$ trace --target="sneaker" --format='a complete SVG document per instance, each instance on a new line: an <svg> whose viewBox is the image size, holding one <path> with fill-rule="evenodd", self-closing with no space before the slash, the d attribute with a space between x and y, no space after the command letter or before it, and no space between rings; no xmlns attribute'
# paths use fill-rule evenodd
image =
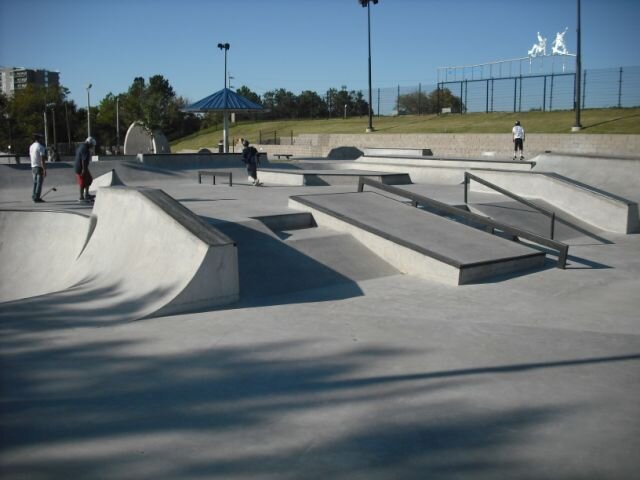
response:
<svg viewBox="0 0 640 480"><path fill-rule="evenodd" d="M41 198L37 198L33 200L35 203L45 203L45 201Z"/></svg>
<svg viewBox="0 0 640 480"><path fill-rule="evenodd" d="M514 162L517 158L516 155L514 155L513 158Z"/></svg>
<svg viewBox="0 0 640 480"><path fill-rule="evenodd" d="M524 156L521 156L520 159L522 162L524 160Z"/></svg>

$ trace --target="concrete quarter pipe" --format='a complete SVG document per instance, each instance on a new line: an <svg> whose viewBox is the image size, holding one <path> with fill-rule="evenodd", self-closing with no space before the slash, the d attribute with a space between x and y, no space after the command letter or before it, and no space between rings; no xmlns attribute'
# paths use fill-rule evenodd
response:
<svg viewBox="0 0 640 480"><path fill-rule="evenodd" d="M148 316L172 314L235 302L239 294L239 285L236 247L233 241L205 222L160 190L140 188L114 187L100 189L91 218L73 214L49 212L0 212L0 226L4 241L0 247L0 274L4 280L0 290L1 310L19 311L40 306L52 318L81 315L90 319L131 320Z"/></svg>

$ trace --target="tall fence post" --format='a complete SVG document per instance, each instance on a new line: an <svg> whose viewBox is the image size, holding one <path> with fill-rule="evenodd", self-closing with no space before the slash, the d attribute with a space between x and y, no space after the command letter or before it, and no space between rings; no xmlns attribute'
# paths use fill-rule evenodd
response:
<svg viewBox="0 0 640 480"><path fill-rule="evenodd" d="M468 102L468 80L465 80L465 90L464 103L462 107L466 113Z"/></svg>
<svg viewBox="0 0 640 480"><path fill-rule="evenodd" d="M421 83L419 83L418 88L418 115L420 115L422 114L421 109Z"/></svg>
<svg viewBox="0 0 640 480"><path fill-rule="evenodd" d="M518 111L521 112L522 110L522 75L520 75L519 88L519 102Z"/></svg>
<svg viewBox="0 0 640 480"><path fill-rule="evenodd" d="M621 99L622 93L622 85L623 71L623 67L620 67L619 71L618 100L618 108L622 107Z"/></svg>
<svg viewBox="0 0 640 480"><path fill-rule="evenodd" d="M487 79L486 82L486 102L485 113L488 113L489 111L489 79Z"/></svg>
<svg viewBox="0 0 640 480"><path fill-rule="evenodd" d="M515 113L517 110L517 82L518 80L516 76L514 79L514 84L513 103L513 112Z"/></svg>
<svg viewBox="0 0 640 480"><path fill-rule="evenodd" d="M546 111L546 99L547 81L547 77L546 74L543 78L543 95L542 110L543 112Z"/></svg>
<svg viewBox="0 0 640 480"><path fill-rule="evenodd" d="M549 111L552 111L553 107L552 108L553 102L553 98L554 80L555 76L552 72L551 77L550 93L549 104Z"/></svg>
<svg viewBox="0 0 640 480"><path fill-rule="evenodd" d="M582 106L583 110L585 108L586 98L586 90L587 74L587 70L584 70L583 76L582 87Z"/></svg>
<svg viewBox="0 0 640 480"><path fill-rule="evenodd" d="M462 102L463 94L463 82L461 79L460 84L460 103L461 101L460 109L460 113L462 116L463 112Z"/></svg>

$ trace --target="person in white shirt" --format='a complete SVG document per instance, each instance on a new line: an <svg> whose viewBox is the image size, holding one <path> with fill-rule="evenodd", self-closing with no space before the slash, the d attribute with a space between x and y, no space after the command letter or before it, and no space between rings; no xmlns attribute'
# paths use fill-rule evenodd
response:
<svg viewBox="0 0 640 480"><path fill-rule="evenodd" d="M46 176L46 150L42 142L43 138L42 134L34 134L34 140L29 149L33 179L33 183L32 200L36 203L41 203L45 201L41 197L43 183Z"/></svg>
<svg viewBox="0 0 640 480"><path fill-rule="evenodd" d="M514 126L512 129L514 148L514 153L513 160L516 160L518 151L520 151L520 160L524 160L523 151L523 146L525 139L525 132L519 121L516 121Z"/></svg>

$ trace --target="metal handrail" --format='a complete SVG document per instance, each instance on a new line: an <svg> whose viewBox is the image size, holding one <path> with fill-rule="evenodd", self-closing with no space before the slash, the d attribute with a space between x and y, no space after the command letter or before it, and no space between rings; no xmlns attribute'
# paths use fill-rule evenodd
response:
<svg viewBox="0 0 640 480"><path fill-rule="evenodd" d="M430 198L376 181L366 177L360 176L358 182L358 192L363 192L365 185L411 200L411 204L415 207L421 204L428 206L440 211L478 223L486 226L489 233L494 233L495 228L507 234L527 239L533 242L553 249L558 251L558 268L564 269L566 266L569 246L556 240L550 239L522 229L498 222L490 218L475 214Z"/></svg>
<svg viewBox="0 0 640 480"><path fill-rule="evenodd" d="M469 180L474 180L500 193L534 209L551 218L550 233L550 238L554 240L555 224L555 220L556 216L555 212L543 208L515 194L479 177L469 172L465 172L464 177L464 203L468 204L468 192Z"/></svg>

